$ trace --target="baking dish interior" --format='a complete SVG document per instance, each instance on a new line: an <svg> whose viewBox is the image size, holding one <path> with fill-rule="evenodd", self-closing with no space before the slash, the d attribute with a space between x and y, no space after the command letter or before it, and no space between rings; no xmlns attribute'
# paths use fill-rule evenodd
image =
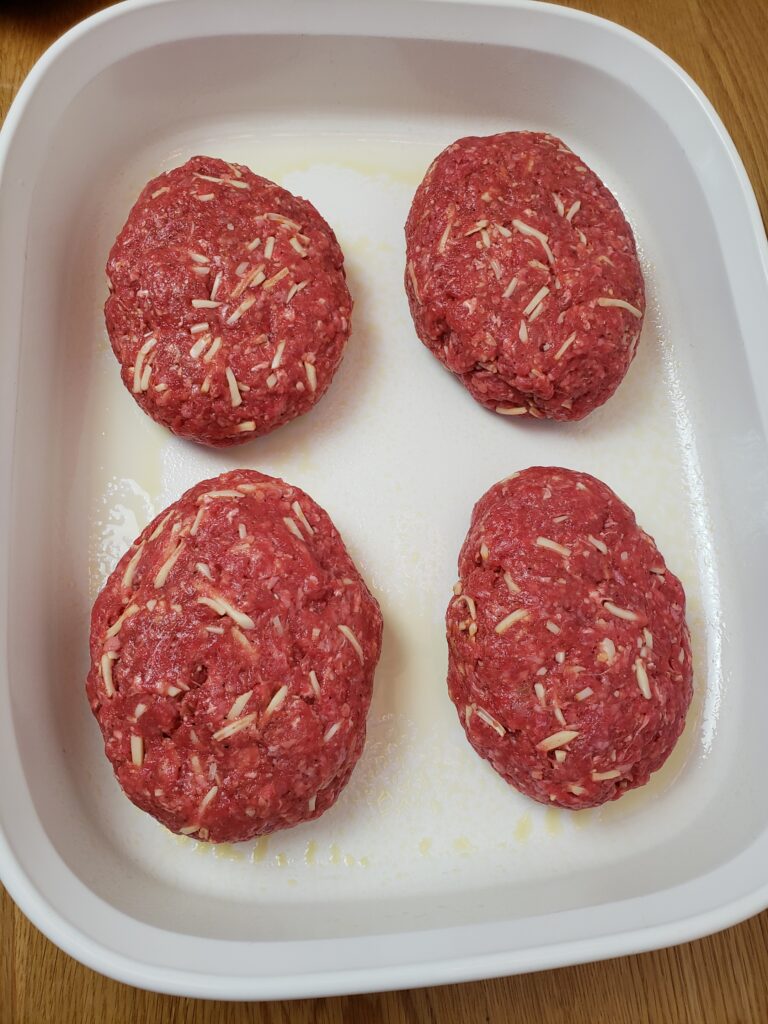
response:
<svg viewBox="0 0 768 1024"><path fill-rule="evenodd" d="M16 417L10 588L9 674L14 730L31 805L19 805L11 843L36 886L53 907L63 898L46 866L54 853L96 897L138 921L186 935L228 939L294 939L348 937L520 919L607 904L670 889L724 865L763 832L766 820L764 721L768 702L758 655L765 565L766 445L730 282L738 268L724 264L714 211L700 174L712 154L684 149L664 118L635 91L584 62L516 47L392 39L244 35L151 46L100 73L74 97L30 172L35 196L26 239L20 371ZM389 623L360 783L321 821L265 843L215 852L170 837L127 803L112 778L84 694L90 602L105 566L98 549L119 505L129 533L196 479L239 464L281 474L311 491L336 520L379 598ZM581 819L528 804L468 752L444 690L445 661L442 618L472 502L494 479L534 462L571 465L602 475L633 507L687 587L695 645L696 697L680 749L647 789ZM269 438L229 453L207 453L169 438L140 414L120 385L101 322L106 251L144 180L205 146L306 187L334 209L346 180L369 234L340 230L357 307L349 355L321 409ZM583 426L492 424L416 343L394 283L404 261L394 233L376 251L377 200L398 217L432 154L459 135L517 128L544 128L564 138L614 187L635 228L649 285L650 312L637 362L614 399ZM392 268L384 284L391 322L377 326L377 259ZM401 401L392 422L377 395L380 373ZM415 571L419 528L437 534ZM421 623L423 649L406 621L406 600ZM33 847L33 824L43 829L52 850ZM356 453L348 436L359 429L365 451ZM392 160L378 172L374 157L390 152Z"/></svg>

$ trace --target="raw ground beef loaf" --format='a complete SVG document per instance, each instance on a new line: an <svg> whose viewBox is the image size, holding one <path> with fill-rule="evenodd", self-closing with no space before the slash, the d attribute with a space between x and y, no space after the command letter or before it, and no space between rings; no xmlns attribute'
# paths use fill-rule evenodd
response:
<svg viewBox="0 0 768 1024"><path fill-rule="evenodd" d="M692 666L682 584L668 569L652 539L638 527L633 513L607 486L589 475L564 469L536 467L495 485L477 503L459 559L459 579L447 612L449 655L448 688L470 743L512 785L535 800L575 809L598 805L644 783L666 760L683 728L692 693Z"/></svg>
<svg viewBox="0 0 768 1024"><path fill-rule="evenodd" d="M237 470L198 484L151 522L116 567L93 606L90 640L91 665L86 694L103 733L106 753L126 796L172 831L215 842L245 840L318 817L336 801L363 749L375 667L380 653L382 622L379 610L326 513L300 489L254 471Z"/></svg>
<svg viewBox="0 0 768 1024"><path fill-rule="evenodd" d="M501 414L578 420L606 401L618 387L634 356L645 308L644 287L632 232L614 196L568 147L550 134L512 131L488 137L468 137L453 143L435 159L415 195L406 226L407 260L405 282L417 336L484 406Z"/></svg>
<svg viewBox="0 0 768 1024"><path fill-rule="evenodd" d="M144 411L182 437L219 447L236 444L266 433L312 408L326 391L341 360L350 329L351 302L344 275L342 254L332 230L311 204L239 165L199 156L151 181L142 191L112 249L106 268L111 291L104 310L111 344L120 363L123 382Z"/></svg>

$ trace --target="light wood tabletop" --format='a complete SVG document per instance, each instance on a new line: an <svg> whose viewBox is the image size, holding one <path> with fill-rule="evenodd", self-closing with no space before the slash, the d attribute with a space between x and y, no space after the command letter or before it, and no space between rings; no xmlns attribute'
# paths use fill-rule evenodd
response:
<svg viewBox="0 0 768 1024"><path fill-rule="evenodd" d="M0 1024L116 1024L164 1021L176 1024L259 1022L274 1024L351 1024L442 1022L449 1024L511 1024L515 1022L586 1024L764 1024L768 1021L768 912L720 934L676 948L594 964L485 982L378 995L264 1004L209 1003L146 993L101 977L60 952L32 926L0 888ZM690 73L715 105L744 160L765 220L768 216L768 75L764 59L768 49L768 0L573 0L571 5L622 23L657 44ZM43 50L73 23L106 5L102 3L0 0L0 116L4 116L19 85Z"/></svg>

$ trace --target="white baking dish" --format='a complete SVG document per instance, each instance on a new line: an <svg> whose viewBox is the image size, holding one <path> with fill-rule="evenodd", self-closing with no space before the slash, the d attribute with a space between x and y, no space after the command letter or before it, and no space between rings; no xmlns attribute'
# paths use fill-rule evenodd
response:
<svg viewBox="0 0 768 1024"><path fill-rule="evenodd" d="M540 4L285 2L175 0L116 6L75 28L43 57L20 92L2 133L0 203L2 515L2 679L0 683L0 867L8 891L39 928L73 956L116 979L168 992L237 999L306 996L447 982L566 964L674 943L726 926L768 905L768 798L765 732L768 704L760 637L764 628L768 491L764 382L768 380L766 248L757 207L738 156L715 113L691 81L661 53L623 29L578 13ZM114 782L83 694L89 603L117 555L156 510L199 478L239 464L277 473L308 489L331 513L381 602L387 625L366 752L347 791L322 821L242 848L214 849L172 836L127 803ZM445 693L444 610L473 500L500 476L532 463L566 464L600 475L631 503L687 586L695 648L696 696L686 731L672 759L649 786L600 811L571 815L534 805L507 787L467 746ZM545 128L564 137L613 187L636 229L649 287L650 312L637 359L615 399L579 426L513 423L482 411L414 339L402 288L403 222L413 190L434 153L458 135L522 127ZM339 233L357 306L348 354L331 391L312 415L231 453L206 452L172 438L142 415L119 382L101 318L106 250L144 180L197 151L239 160L314 200Z"/></svg>

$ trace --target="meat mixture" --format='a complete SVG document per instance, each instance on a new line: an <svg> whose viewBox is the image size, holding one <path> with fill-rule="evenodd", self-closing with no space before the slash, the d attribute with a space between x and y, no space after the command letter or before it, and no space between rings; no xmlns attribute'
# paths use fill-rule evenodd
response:
<svg viewBox="0 0 768 1024"><path fill-rule="evenodd" d="M341 360L350 329L351 301L345 281L342 253L332 230L311 204L242 166L199 156L151 181L142 191L112 249L107 266L110 294L104 309L111 345L120 363L123 382L144 411L178 435L213 446L230 446L266 433L311 409L326 391Z"/></svg>
<svg viewBox="0 0 768 1024"><path fill-rule="evenodd" d="M437 156L416 192L406 226L407 260L405 283L415 328L420 339L484 406L502 415L579 420L607 400L619 386L635 354L645 308L644 285L631 229L614 197L598 178L559 138L536 132L513 132L460 139Z"/></svg>
<svg viewBox="0 0 768 1024"><path fill-rule="evenodd" d="M245 840L318 817L336 801L363 749L374 673L381 649L381 614L328 515L300 489L254 471L236 470L198 484L152 521L122 558L95 602L91 621L88 699L103 733L106 754L127 797L172 831L212 842Z"/></svg>
<svg viewBox="0 0 768 1024"><path fill-rule="evenodd" d="M446 614L449 655L448 689L471 745L514 788L540 802L575 809L597 806L641 785L666 761L683 729L692 694L692 664L682 584L667 567L652 538L637 525L634 514L605 484L587 474L564 469L535 467L494 485L477 503L459 559L459 579Z"/></svg>

